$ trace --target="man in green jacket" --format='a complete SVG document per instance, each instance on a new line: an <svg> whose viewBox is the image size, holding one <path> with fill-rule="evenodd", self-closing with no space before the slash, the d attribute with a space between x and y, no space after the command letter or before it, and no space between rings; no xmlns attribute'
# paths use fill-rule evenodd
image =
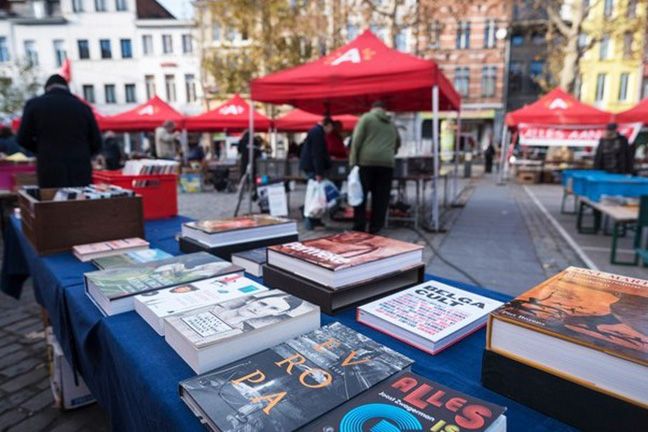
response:
<svg viewBox="0 0 648 432"><path fill-rule="evenodd" d="M366 231L366 205L368 193L372 194L371 217L368 231L373 234L377 233L384 227L390 196L395 154L400 144L399 132L386 112L384 102L378 101L372 105L372 110L361 117L354 130L351 144L350 163L351 167L358 165L360 169L360 179L363 187L364 199L361 205L354 208L354 231Z"/></svg>

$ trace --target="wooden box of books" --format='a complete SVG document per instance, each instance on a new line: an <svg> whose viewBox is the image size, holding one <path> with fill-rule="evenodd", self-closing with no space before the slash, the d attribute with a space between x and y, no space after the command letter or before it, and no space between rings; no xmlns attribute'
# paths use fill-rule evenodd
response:
<svg viewBox="0 0 648 432"><path fill-rule="evenodd" d="M42 255L70 250L75 245L135 237L144 238L144 226L141 197L137 196L75 200L53 201L58 189L31 189L32 193L22 189L18 196L23 232L38 253Z"/></svg>

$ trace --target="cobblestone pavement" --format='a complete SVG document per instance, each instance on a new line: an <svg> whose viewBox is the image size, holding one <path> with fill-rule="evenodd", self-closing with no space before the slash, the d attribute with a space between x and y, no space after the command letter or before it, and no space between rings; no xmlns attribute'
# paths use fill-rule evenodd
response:
<svg viewBox="0 0 648 432"><path fill-rule="evenodd" d="M428 272L450 278L472 282L463 274L456 271L457 266L482 285L511 294L522 291L568 265L583 265L532 203L528 196L517 185L495 186L493 180L487 177L462 182L466 187L462 199L468 205L448 209L444 214L446 232L435 234L403 227L390 227L384 231L384 235L426 245L424 257ZM66 413L52 407L53 402L49 386L46 349L39 309L34 300L31 287L28 283L21 299L16 301L0 293L0 431L109 431L109 420L97 404ZM179 206L181 214L196 218L233 215L237 194L209 193L180 195ZM531 277L526 274L525 279L509 265L515 256L492 252L497 248L504 250L514 247L516 243L524 243L523 253L528 265L536 269ZM310 232L303 231L303 223L299 224L301 238L310 238L347 229L351 222L328 222L327 230ZM291 216L299 217L299 205L303 200L303 186L291 196ZM444 260L435 254L430 245L442 253Z"/></svg>

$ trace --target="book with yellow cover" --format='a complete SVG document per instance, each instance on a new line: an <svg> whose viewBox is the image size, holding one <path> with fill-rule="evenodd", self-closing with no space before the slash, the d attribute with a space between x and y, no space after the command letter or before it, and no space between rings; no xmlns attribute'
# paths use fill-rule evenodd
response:
<svg viewBox="0 0 648 432"><path fill-rule="evenodd" d="M648 407L648 281L597 271L571 267L514 299L492 313L489 319L487 343L487 348L499 354L641 406Z"/></svg>

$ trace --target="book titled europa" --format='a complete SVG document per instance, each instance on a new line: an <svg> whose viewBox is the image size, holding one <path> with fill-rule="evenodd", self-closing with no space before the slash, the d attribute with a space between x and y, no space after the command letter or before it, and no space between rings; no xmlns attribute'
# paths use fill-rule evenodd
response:
<svg viewBox="0 0 648 432"><path fill-rule="evenodd" d="M302 427L376 384L411 366L412 360L339 323L333 323L207 373L181 382L179 391L182 399L211 430L223 432L290 432Z"/></svg>
<svg viewBox="0 0 648 432"><path fill-rule="evenodd" d="M489 313L501 306L501 302L436 281L428 281L408 289L359 307L356 314L358 321L429 353L435 354L457 342L485 325Z"/></svg>

